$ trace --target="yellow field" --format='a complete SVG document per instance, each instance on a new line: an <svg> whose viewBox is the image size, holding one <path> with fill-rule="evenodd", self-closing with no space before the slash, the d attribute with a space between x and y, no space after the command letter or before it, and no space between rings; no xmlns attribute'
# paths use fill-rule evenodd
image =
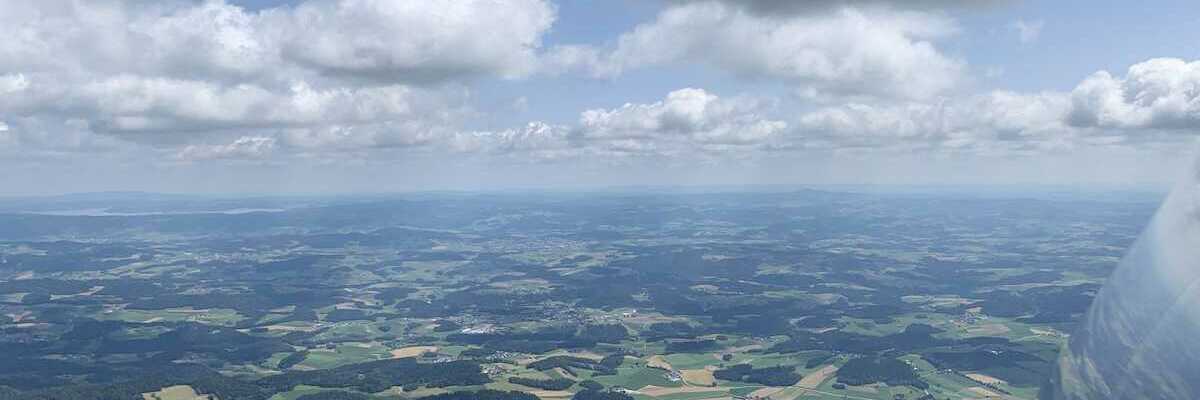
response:
<svg viewBox="0 0 1200 400"><path fill-rule="evenodd" d="M658 397L686 393L724 392L727 390L723 388L705 387L687 386L679 387L664 387L649 385L637 390L637 392L650 397Z"/></svg>
<svg viewBox="0 0 1200 400"><path fill-rule="evenodd" d="M839 368L833 365L828 365L803 377L798 383L798 386L808 389L815 389L828 378L836 373Z"/></svg>
<svg viewBox="0 0 1200 400"><path fill-rule="evenodd" d="M715 380L712 369L699 369L681 370L680 372L684 381L689 384L704 386L710 386L714 384Z"/></svg>
<svg viewBox="0 0 1200 400"><path fill-rule="evenodd" d="M971 379L980 383L996 385L1003 384L1006 382L997 378L982 374L974 373L967 373L966 376Z"/></svg>
<svg viewBox="0 0 1200 400"><path fill-rule="evenodd" d="M818 370L810 373L806 375L798 382L794 385L771 393L771 399L788 400L794 400L800 398L806 394L817 392L820 393L816 389L824 382L835 374L838 368L833 365L828 365Z"/></svg>
<svg viewBox="0 0 1200 400"><path fill-rule="evenodd" d="M215 397L207 395L201 395L195 392L192 387L185 385L178 385L164 388L156 392L143 393L141 397L145 400L215 400Z"/></svg>
<svg viewBox="0 0 1200 400"><path fill-rule="evenodd" d="M599 361L604 358L604 355L589 351L553 351L555 352L548 353L547 356L565 355L569 356L589 359L595 361Z"/></svg>
<svg viewBox="0 0 1200 400"><path fill-rule="evenodd" d="M661 355L656 355L649 357L646 361L648 367L662 369L670 371L673 369L670 363Z"/></svg>
<svg viewBox="0 0 1200 400"><path fill-rule="evenodd" d="M393 358L404 358L417 357L428 352L436 352L439 348L436 346L412 346L391 350L390 352Z"/></svg>
<svg viewBox="0 0 1200 400"><path fill-rule="evenodd" d="M573 394L572 392L564 391L540 390L534 390L526 392L536 396L540 399L565 399L570 398Z"/></svg>

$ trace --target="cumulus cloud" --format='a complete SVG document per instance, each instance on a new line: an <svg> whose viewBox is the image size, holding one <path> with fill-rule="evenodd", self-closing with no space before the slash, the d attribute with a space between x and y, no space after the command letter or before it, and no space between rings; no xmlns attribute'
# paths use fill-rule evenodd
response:
<svg viewBox="0 0 1200 400"><path fill-rule="evenodd" d="M885 102L855 102L825 107L801 114L793 124L794 147L853 148L898 148L1005 154L1042 152L1093 146L1165 145L1185 143L1200 126L1200 63L1161 57L1135 64L1121 77L1102 70L1084 79L1069 92L1054 91L1023 93L999 90L984 94L942 98L936 101Z"/></svg>
<svg viewBox="0 0 1200 400"><path fill-rule="evenodd" d="M386 80L439 80L461 75L496 74L507 77L519 77L531 73L537 64L535 51L540 45L541 37L555 19L554 7L542 0L491 1L487 0L442 0L413 2L382 0L347 0L343 1L308 1L295 8L281 25L286 34L282 44L282 55L329 74L341 74L357 78L374 77Z"/></svg>
<svg viewBox="0 0 1200 400"><path fill-rule="evenodd" d="M582 153L582 149L573 142L571 128L563 125L554 125L539 121L534 121L523 127L498 131L459 132L452 136L448 144L453 151L461 153L481 153L512 156L538 161L555 160L576 156Z"/></svg>
<svg viewBox="0 0 1200 400"><path fill-rule="evenodd" d="M807 109L779 109L776 101L744 96L722 97L702 89L685 88L668 93L662 100L649 103L629 103L613 108L600 108L583 111L575 124L569 126L532 123L524 128L493 132L475 132L455 135L454 146L457 151L521 156L536 160L574 160L584 157L641 157L695 160L752 156L765 153L816 151L891 151L1002 156L1042 154L1077 150L1088 147L1110 148L1130 143L1128 134L1094 126L1079 126L1079 93L1092 93L1095 77L1086 80L1073 92L1017 92L1002 90L933 99L900 101L881 99L848 102ZM1171 107L1173 122L1188 114L1179 107ZM1105 114L1126 116L1134 114L1124 104L1119 112ZM1161 93L1173 85L1156 85ZM1143 128L1148 120L1135 120ZM1145 64L1132 70L1146 70ZM1157 136L1149 140L1166 140Z"/></svg>
<svg viewBox="0 0 1200 400"><path fill-rule="evenodd" d="M918 148L939 150L981 152L986 153L1008 151L1040 151L1068 146L1074 133L1064 122L1070 100L1065 94L1050 92L1029 94L1003 91L989 93L933 103L877 104L854 103L820 109L801 115L796 123L797 135L810 147L847 148Z"/></svg>
<svg viewBox="0 0 1200 400"><path fill-rule="evenodd" d="M932 42L955 33L958 29L953 21L939 14L907 11L842 8L830 14L800 14L783 17L763 16L731 4L714 1L680 3L666 9L652 22L640 25L619 37L614 48L606 51L580 46L563 47L552 50L548 63L551 69L580 69L600 77L612 77L630 69L684 62L701 62L745 77L779 79L800 87L830 94L865 94L907 98L925 98L951 88L962 76L965 63L942 54Z"/></svg>
<svg viewBox="0 0 1200 400"><path fill-rule="evenodd" d="M349 124L323 124L284 129L279 135L282 143L295 150L306 152L341 152L365 150L383 150L426 145L455 131L441 123L435 123L420 119L406 120L400 119L369 123Z"/></svg>
<svg viewBox="0 0 1200 400"><path fill-rule="evenodd" d="M1124 77L1115 76L1105 71L1098 72L1084 79L1071 93L1070 123L1075 126L1120 129L1193 130L1200 127L1200 62L1192 62L1171 58L1159 58L1145 61L1131 66Z"/></svg>
<svg viewBox="0 0 1200 400"><path fill-rule="evenodd" d="M13 0L0 7L0 93L0 115L20 136L36 138L54 134L40 130L68 120L84 133L119 136L124 139L159 144L182 145L252 136L280 136L280 143L302 148L314 146L392 146L427 143L429 134L455 126L465 109L465 82L476 77L513 78L525 76L535 71L541 38L556 18L554 7L544 0L491 0L398 2L377 0L306 0L292 6L249 11L221 0L145 2L102 0L84 2ZM190 151L198 155L223 153L201 151L202 145Z"/></svg>
<svg viewBox="0 0 1200 400"><path fill-rule="evenodd" d="M223 1L10 0L0 10L0 151L11 160L13 154L95 154L137 149L128 159L156 157L173 161L315 159L329 160L404 159L410 156L494 157L520 161L641 159L647 162L706 159L798 150L889 149L985 153L1030 152L1123 142L1136 135L1152 141L1147 131L1179 132L1200 126L1200 65L1176 59L1156 59L1134 65L1123 77L1097 72L1068 93L965 92L966 63L942 52L936 44L957 34L958 26L945 9L959 6L948 0L735 1L707 0L669 2L658 15L601 45L569 44L543 47L556 15L550 0L303 0L288 6L251 11ZM800 96L773 99L684 87L652 101L587 105L574 119L530 107L530 98L555 93L535 85L477 85L479 79L501 80L581 71L616 82L628 70L677 67L700 64L745 79L721 84L724 89L750 81L770 82ZM492 115L470 121L488 112L529 113L533 123L482 130L479 122L512 121L514 116ZM1021 22L1012 28L1027 41L1035 40L1041 22ZM477 98L492 104L493 110L473 110ZM477 93L533 88L527 93ZM615 94L645 94L622 86Z"/></svg>
<svg viewBox="0 0 1200 400"><path fill-rule="evenodd" d="M419 97L413 94L420 91L401 85L374 87L317 89L303 83L297 83L288 89L275 92L254 85L221 86L203 82L121 77L83 86L68 102L71 106L93 111L102 130L125 131L151 130L155 131L186 130L191 127L203 129L205 124L214 127L275 126L366 123L401 116L412 115Z"/></svg>
<svg viewBox="0 0 1200 400"><path fill-rule="evenodd" d="M579 132L584 139L628 144L636 141L655 142L684 142L692 144L754 145L764 143L783 132L788 127L785 122L771 119L766 115L769 105L759 100L743 97L723 99L702 89L686 88L670 92L664 100L648 104L628 104L612 109L596 109L584 111L579 119Z"/></svg>
<svg viewBox="0 0 1200 400"><path fill-rule="evenodd" d="M743 153L768 147L786 133L788 123L770 117L772 102L746 97L723 98L702 89L686 88L669 92L664 99L651 103L628 103L612 109L599 108L583 111L575 125L556 125L538 121L516 129L456 133L447 145L455 151L520 157L540 161L573 159L586 156L621 157L675 156L686 158L723 153L727 155Z"/></svg>
<svg viewBox="0 0 1200 400"><path fill-rule="evenodd" d="M536 161L639 158L661 160L676 159L691 162L719 159L733 159L791 152L894 151L952 154L1003 155L1035 154L1069 150L1092 144L1107 144L1112 142L1094 137L1094 132L1067 124L1072 96L1062 92L1023 93L999 90L986 93L926 101L890 101L854 102L820 107L805 111L779 109L774 101L742 96L722 97L702 89L686 88L670 92L661 100L649 103L629 103L613 108L583 110L576 123L568 126L535 122L521 128L492 132L457 133L451 145L458 152L511 156Z"/></svg>
<svg viewBox="0 0 1200 400"><path fill-rule="evenodd" d="M536 65L536 49L555 18L554 7L542 0L489 1L485 0L400 2L377 0L306 0L295 6L251 12L220 0L199 3L170 1L153 3L106 0L79 2L14 0L0 10L0 31L7 39L0 49L0 70L50 70L57 72L148 75L220 80L275 76L281 73L303 73L326 76L352 73L355 77L372 76L391 82L428 81L474 75L523 76Z"/></svg>

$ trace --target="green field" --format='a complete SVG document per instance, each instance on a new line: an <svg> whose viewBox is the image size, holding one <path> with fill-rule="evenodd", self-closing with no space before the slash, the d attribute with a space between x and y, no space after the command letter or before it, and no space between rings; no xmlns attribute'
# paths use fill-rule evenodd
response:
<svg viewBox="0 0 1200 400"><path fill-rule="evenodd" d="M338 345L333 349L312 349L306 358L296 367L315 369L326 369L344 365L389 358L391 357L389 350L381 345L373 343L347 343Z"/></svg>
<svg viewBox="0 0 1200 400"><path fill-rule="evenodd" d="M233 326L245 318L234 310L228 309L215 309L197 310L189 308L174 308L158 310L138 310L122 309L109 312L102 312L95 315L97 320L113 320L138 323L163 322L195 322L208 325L225 326Z"/></svg>

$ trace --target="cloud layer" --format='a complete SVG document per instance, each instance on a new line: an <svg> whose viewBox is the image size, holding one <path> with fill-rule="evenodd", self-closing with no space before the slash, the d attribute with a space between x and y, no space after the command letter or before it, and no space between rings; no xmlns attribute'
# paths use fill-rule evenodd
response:
<svg viewBox="0 0 1200 400"><path fill-rule="evenodd" d="M425 160L431 169L469 159L482 165L665 163L696 165L770 158L795 160L849 153L1016 157L1099 148L1179 145L1200 125L1200 62L1165 57L1137 63L1122 73L1100 71L1084 77L1068 91L980 90L970 64L945 46L964 32L951 11L963 6L949 1L671 1L627 30L587 43L552 40L559 9L548 0L436 0L412 2L377 0L303 0L288 6L251 11L225 1L11 0L0 8L0 155L36 166L76 158L171 165L316 163L320 165ZM548 117L538 108L540 92L519 92L540 82L598 82L616 87L643 85L651 77L696 68L721 81L627 89L638 101L576 93L583 105ZM1010 26L1023 43L1039 39L1041 20ZM746 87L772 89L748 94Z"/></svg>
<svg viewBox="0 0 1200 400"><path fill-rule="evenodd" d="M38 131L65 122L86 132L118 136L128 141L186 145L222 138L234 140L247 134L287 136L285 144L300 146L389 146L420 143L463 111L464 82L472 79L525 77L537 69L540 41L555 19L554 7L542 0L401 2L362 0L310 0L291 7L252 12L224 2L19 1L0 8L0 83L0 120L9 125L9 135L23 143L55 133Z"/></svg>
<svg viewBox="0 0 1200 400"><path fill-rule="evenodd" d="M959 28L950 20L936 14L902 11L841 8L829 13L778 16L757 14L745 8L722 2L685 2L662 12L656 19L620 36L612 49L571 46L556 48L550 63L566 69L581 69L599 77L616 77L627 70L680 63L702 63L742 77L781 80L804 91L833 95L877 95L906 98L927 98L953 87L963 74L964 63L940 52L931 41L953 34Z"/></svg>

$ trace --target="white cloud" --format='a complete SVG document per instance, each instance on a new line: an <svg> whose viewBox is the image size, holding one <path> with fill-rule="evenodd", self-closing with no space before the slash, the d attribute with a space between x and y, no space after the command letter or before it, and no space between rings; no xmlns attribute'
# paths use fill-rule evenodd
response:
<svg viewBox="0 0 1200 400"><path fill-rule="evenodd" d="M266 79L282 74L293 80L296 74L328 76L346 73L394 82L439 80L474 75L522 76L532 71L541 37L555 20L554 7L542 0L489 1L483 0L401 2L377 0L309 0L290 7L251 12L219 0L196 3L184 2L138 3L110 0L76 2L13 0L0 9L0 31L7 39L0 47L0 71L27 69L37 71L71 72L86 75L119 73L180 78L243 79L250 77Z"/></svg>
<svg viewBox="0 0 1200 400"><path fill-rule="evenodd" d="M555 19L555 7L547 0L308 0L284 7L252 12L223 1L9 0L0 9L0 149L6 159L71 156L103 158L118 153L132 161L273 160L284 158L346 163L422 159L444 161L446 156L505 161L637 160L648 165L671 161L680 165L798 151L918 151L983 154L1032 153L1094 145L1107 148L1177 141L1190 129L1200 128L1200 63L1158 58L1134 65L1123 77L1101 72L1084 79L1071 93L965 92L966 63L940 50L938 44L957 35L958 25L941 8L954 6L950 0L925 0L902 4L885 0L836 0L815 2L706 0L666 2L661 13L601 46L566 44L543 49L542 41ZM585 107L574 121L564 123L553 99L537 98L562 92L541 84L474 84L480 81L582 71L611 80L616 89L595 98L640 92L618 79L629 70L663 68L648 77L699 64L745 80L719 82L723 89L754 81L783 87L770 92L798 94L787 98L755 97L690 88L672 91L660 99ZM517 117L491 114L473 123L469 119L489 112L529 114L534 123L490 130L475 127ZM1016 21L1011 28L1023 42L1036 41L1043 22ZM1003 76L1001 66L978 69L988 78ZM493 110L473 110L471 104L488 104Z"/></svg>
<svg viewBox="0 0 1200 400"><path fill-rule="evenodd" d="M422 119L399 119L369 123L347 124L325 124L284 129L280 134L281 142L295 150L309 152L338 152L376 149L383 150L424 145L432 143L439 139L443 139L455 131L443 124L430 122Z"/></svg>
<svg viewBox="0 0 1200 400"><path fill-rule="evenodd" d="M697 161L745 157L768 152L910 152L999 156L1032 155L1073 151L1091 147L1109 149L1130 145L1128 134L1072 124L1079 94L1051 91L1022 93L1002 90L929 100L899 101L885 99L829 105L810 110L778 109L775 101L739 96L723 98L702 89L687 88L669 92L664 99L651 103L630 103L614 108L585 110L574 127L534 123L524 128L497 132L477 132L456 135L453 146L457 151L496 154L517 154L540 160L577 160L590 157L639 157ZM1154 137L1145 139L1166 142L1170 138Z"/></svg>
<svg viewBox="0 0 1200 400"><path fill-rule="evenodd" d="M511 129L495 132L482 131L474 132L461 132L453 135L448 144L453 151L461 153L478 153L509 156L532 161L542 161L564 159L580 155L585 150L572 143L570 127L534 121L521 128Z"/></svg>
<svg viewBox="0 0 1200 400"><path fill-rule="evenodd" d="M785 122L767 118L768 105L759 100L742 97L723 99L702 89L687 88L670 92L664 100L648 104L626 104L616 109L596 109L584 111L580 116L579 129L582 137L589 140L624 142L626 147L633 141L663 142L678 141L700 144L750 145L763 143L784 131L788 127Z"/></svg>
<svg viewBox="0 0 1200 400"><path fill-rule="evenodd" d="M507 77L523 76L533 71L537 64L535 51L540 45L541 37L555 19L555 9L543 0L432 0L415 2L382 0L348 0L344 1L311 1L303 3L287 16L288 22L284 24L283 56L328 73L360 77L366 76L386 80L439 80L454 76L494 73Z"/></svg>
<svg viewBox="0 0 1200 400"><path fill-rule="evenodd" d="M788 145L799 148L823 148L918 149L932 151L1001 154L1035 153L1087 147L1159 149L1186 144L1200 127L1200 63L1161 57L1134 64L1124 76L1115 76L1105 71L1096 72L1083 80L1070 92L1049 91L1033 93L1002 91L924 101L895 102L885 101L850 103L826 107L801 114L792 125L795 130Z"/></svg>
<svg viewBox="0 0 1200 400"><path fill-rule="evenodd" d="M28 91L29 95L0 98L0 108L36 120L50 121L64 119L80 121L85 131L119 136L124 139L173 146L219 138L236 137L250 131L257 135L286 134L286 144L317 151L322 145L334 150L350 147L392 147L427 143L435 133L451 129L462 117L461 101L454 92L401 85L317 88L300 81L287 88L272 88L251 84L223 85L215 82L127 76L117 76L67 88L56 82L35 82Z"/></svg>
<svg viewBox="0 0 1200 400"><path fill-rule="evenodd" d="M868 104L855 103L816 110L799 116L796 126L798 139L802 141L800 147L855 148L899 148L990 153L1013 151L1044 151L1068 146L1076 133L1064 124L1069 101L1065 94L1051 92L1030 94L996 91L991 93L941 101L936 103Z"/></svg>
<svg viewBox="0 0 1200 400"><path fill-rule="evenodd" d="M797 86L832 94L864 94L911 98L925 98L949 89L962 77L964 63L940 53L931 41L954 34L958 29L952 21L938 14L897 10L842 8L830 14L799 14L782 17L759 15L726 3L707 1L678 4L667 8L652 22L640 25L621 36L612 50L603 52L582 46L563 47L552 50L549 63L554 70L577 68L601 77L612 77L630 69L679 63L700 62L746 77L779 79Z"/></svg>
<svg viewBox="0 0 1200 400"><path fill-rule="evenodd" d="M1116 77L1105 71L1098 72L1085 79L1071 93L1070 123L1076 126L1130 130L1143 129L1176 131L1183 130L1189 132L1200 127L1200 61L1189 62L1172 58L1159 58L1145 61L1131 66L1124 77Z"/></svg>
<svg viewBox="0 0 1200 400"><path fill-rule="evenodd" d="M252 12L219 0L199 2L53 1L13 0L0 7L0 86L0 117L13 122L24 137L41 137L52 133L39 130L62 121L75 121L82 132L119 135L123 139L178 147L246 136L279 136L283 145L310 149L313 145L386 147L426 143L435 132L451 130L463 115L467 92L461 82L476 77L515 78L534 72L541 39L555 19L555 8L544 0L489 0L400 2L376 0L308 0L292 6ZM53 140L21 140L25 144L49 143Z"/></svg>
<svg viewBox="0 0 1200 400"><path fill-rule="evenodd" d="M1018 19L1009 26L1017 33L1018 40L1023 44L1031 43L1037 41L1045 24L1043 20L1026 21L1022 19Z"/></svg>
<svg viewBox="0 0 1200 400"><path fill-rule="evenodd" d="M536 121L521 128L498 131L459 132L446 145L455 152L497 155L536 161L561 160L578 160L582 158L673 157L688 159L710 156L732 156L765 148L786 133L788 123L769 117L771 102L745 97L721 98L702 89L687 88L669 92L663 100L650 103L628 103L612 109L593 109L582 111L576 125L557 125Z"/></svg>
<svg viewBox="0 0 1200 400"><path fill-rule="evenodd" d="M276 148L276 139L268 137L251 137L247 136L239 138L231 143L216 145L188 145L176 154L176 158L185 161L193 161L217 159L260 159L270 154Z"/></svg>
<svg viewBox="0 0 1200 400"><path fill-rule="evenodd" d="M193 126L200 128L217 128L251 126L288 126L339 123L369 123L401 117L416 117L419 99L424 97L422 91L400 85L356 88L337 87L319 90L303 83L297 83L286 90L273 91L254 85L221 86L205 82L120 77L84 86L71 100L74 106L94 111L93 120L101 122L104 129L116 131L160 131L181 130Z"/></svg>
<svg viewBox="0 0 1200 400"><path fill-rule="evenodd" d="M16 95L27 89L29 85L29 80L22 74L19 73L13 74L0 75L0 94L5 95Z"/></svg>

